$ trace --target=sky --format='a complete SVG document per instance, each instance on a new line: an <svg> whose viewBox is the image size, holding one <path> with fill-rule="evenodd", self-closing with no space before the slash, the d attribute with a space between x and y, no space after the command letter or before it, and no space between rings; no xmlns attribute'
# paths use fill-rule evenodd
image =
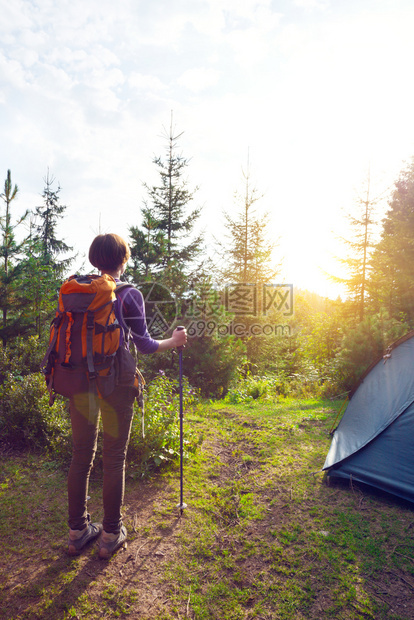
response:
<svg viewBox="0 0 414 620"><path fill-rule="evenodd" d="M249 170L252 185L262 197L256 204L259 213L270 212L269 238L278 244L274 262L284 259L280 280L333 298L341 292L325 275L341 271L335 257L344 253L339 238L348 234L346 214L355 211L358 197L365 196L367 174L371 177L370 197L385 196L376 208L379 221L386 211L389 192L406 162L414 155L414 89L412 85L414 6L411 0L151 0L12 0L0 0L0 184L9 170L20 191L14 214L42 204L41 196L47 171L61 187L61 203L67 206L65 218L59 225L59 235L83 257L96 233L115 232L128 238L128 226L140 224L140 210L147 195L143 185L159 182L153 157L165 155L165 134L171 123L179 138L179 152L190 161L186 173L190 189L198 187L191 207L203 207L198 227L204 231L209 255L214 252L214 239L225 235L223 211L234 214L240 207L233 194L244 191L243 171Z"/></svg>

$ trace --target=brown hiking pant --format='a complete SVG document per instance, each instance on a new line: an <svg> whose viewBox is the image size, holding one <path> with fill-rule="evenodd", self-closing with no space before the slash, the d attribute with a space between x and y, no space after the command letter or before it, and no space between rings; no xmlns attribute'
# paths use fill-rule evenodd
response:
<svg viewBox="0 0 414 620"><path fill-rule="evenodd" d="M109 533L119 533L122 523L121 508L124 496L125 478L125 461L133 416L134 389L130 387L118 386L111 395L104 400L96 398L96 403L102 417L103 433L103 504L104 510L103 529ZM80 394L70 399L70 411L72 427L73 455L68 477L68 501L69 515L68 524L71 529L81 530L85 528L89 520L87 501L89 478L97 446L98 428L98 416L94 425L89 422L89 394Z"/></svg>

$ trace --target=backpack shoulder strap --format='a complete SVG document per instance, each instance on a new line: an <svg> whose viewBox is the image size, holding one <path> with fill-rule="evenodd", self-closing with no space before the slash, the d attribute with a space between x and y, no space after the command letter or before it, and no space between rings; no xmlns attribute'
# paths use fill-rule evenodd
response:
<svg viewBox="0 0 414 620"><path fill-rule="evenodd" d="M134 288L136 287L132 284L125 282L119 282L116 284L115 293L116 294L122 290L124 290L128 288Z"/></svg>
<svg viewBox="0 0 414 620"><path fill-rule="evenodd" d="M122 291L128 289L133 289L137 290L135 286L129 283L125 282L118 282L114 291L116 296L120 303L122 307L124 302L124 301L121 295L117 295ZM126 325L123 320L121 327L123 328L124 336L124 342L127 343L131 340L131 328Z"/></svg>

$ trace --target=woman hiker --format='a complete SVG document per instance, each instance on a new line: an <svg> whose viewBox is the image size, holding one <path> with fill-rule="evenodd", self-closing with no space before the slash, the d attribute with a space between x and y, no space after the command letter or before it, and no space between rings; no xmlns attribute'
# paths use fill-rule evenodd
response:
<svg viewBox="0 0 414 620"><path fill-rule="evenodd" d="M101 535L99 542L99 558L106 559L123 544L127 537L127 531L122 521L121 507L123 502L125 475L125 462L133 415L133 405L136 395L135 388L128 386L117 385L112 393L104 399L96 399L101 414L103 427L103 499L104 517L102 523L91 523L87 508L88 482L96 450L98 431L98 418L94 425L89 422L89 399L72 397L70 401L70 412L72 428L73 448L72 460L68 476L68 494L69 530L68 553L75 556L91 541ZM115 313L126 334L129 330L139 353L146 354L160 352L185 345L187 339L186 330L175 330L170 338L162 340L155 340L149 335L146 322L143 296L140 291L132 287L126 287L118 292L115 304ZM119 282L130 256L130 250L126 242L116 234L103 234L96 237L91 244L89 252L89 262L103 274L108 274Z"/></svg>

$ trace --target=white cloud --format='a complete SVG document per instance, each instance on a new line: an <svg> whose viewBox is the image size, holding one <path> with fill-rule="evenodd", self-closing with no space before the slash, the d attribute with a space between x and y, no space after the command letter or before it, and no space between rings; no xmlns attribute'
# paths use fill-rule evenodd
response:
<svg viewBox="0 0 414 620"><path fill-rule="evenodd" d="M125 77L123 73L120 69L116 68L108 69L99 69L93 72L90 76L90 84L100 90L105 91L114 90L125 82Z"/></svg>
<svg viewBox="0 0 414 620"><path fill-rule="evenodd" d="M237 30L232 32L227 35L227 39L233 51L236 62L244 69L252 67L259 64L266 57L269 52L270 44L260 31L253 28L246 30Z"/></svg>
<svg viewBox="0 0 414 620"><path fill-rule="evenodd" d="M37 51L43 48L47 45L47 36L45 32L41 30L35 30L32 26L30 27L20 29L18 40L16 45L17 49L22 48L33 50Z"/></svg>
<svg viewBox="0 0 414 620"><path fill-rule="evenodd" d="M52 102L56 100L64 100L70 91L74 83L74 81L71 75L61 67L43 63L39 63L36 68L36 72L33 71L31 75L31 80L33 87L33 89L41 93L45 98L46 101L48 99Z"/></svg>
<svg viewBox="0 0 414 620"><path fill-rule="evenodd" d="M9 36L7 43L11 41L11 36L18 31L26 28L28 29L32 27L33 23L31 18L28 14L27 7L27 2L24 0L15 0L12 2L3 3L1 9L0 32L5 35ZM3 35L1 40L4 40Z"/></svg>
<svg viewBox="0 0 414 620"><path fill-rule="evenodd" d="M21 49L16 53L15 52L14 57L20 60L22 64L25 68L30 68L38 62L39 58L38 53L31 49Z"/></svg>
<svg viewBox="0 0 414 620"><path fill-rule="evenodd" d="M0 50L0 84L3 89L15 88L19 90L24 88L28 83L26 71L22 65L22 63L16 60L9 60Z"/></svg>
<svg viewBox="0 0 414 620"><path fill-rule="evenodd" d="M132 72L128 78L128 82L131 88L136 89L139 91L144 91L157 92L165 90L166 86L162 83L160 79L156 77L151 75L147 75L140 73L136 72Z"/></svg>
<svg viewBox="0 0 414 620"><path fill-rule="evenodd" d="M299 7L301 8L310 9L324 9L329 7L330 5L330 0L294 0L294 4Z"/></svg>
<svg viewBox="0 0 414 620"><path fill-rule="evenodd" d="M196 93L203 91L217 84L220 74L216 69L200 67L202 68L195 68L185 71L177 80L179 84Z"/></svg>
<svg viewBox="0 0 414 620"><path fill-rule="evenodd" d="M239 0L210 0L209 5L215 8L219 8L225 14L234 18L242 17L249 20L254 20L254 15L261 12L261 11L272 12L272 0L245 0L242 2Z"/></svg>

